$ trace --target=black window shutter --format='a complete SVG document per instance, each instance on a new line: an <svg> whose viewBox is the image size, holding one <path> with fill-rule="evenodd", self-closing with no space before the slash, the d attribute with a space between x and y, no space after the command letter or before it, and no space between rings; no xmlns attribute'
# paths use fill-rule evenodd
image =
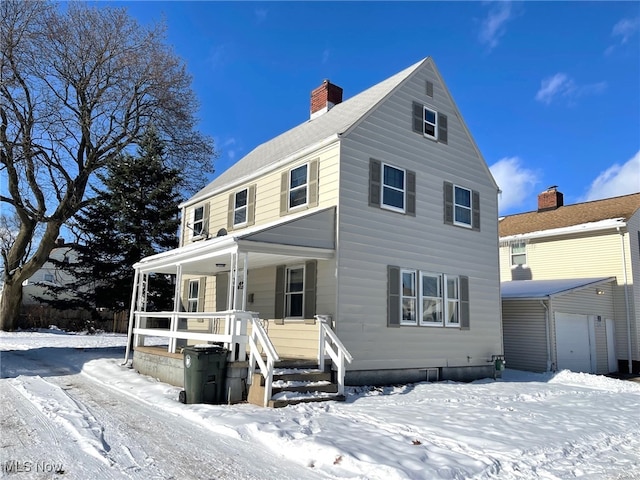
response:
<svg viewBox="0 0 640 480"><path fill-rule="evenodd" d="M438 141L441 143L448 144L448 124L447 115L440 113L438 113Z"/></svg>
<svg viewBox="0 0 640 480"><path fill-rule="evenodd" d="M319 159L315 159L309 163L308 182L308 207L314 207L318 205L319 195L318 189L319 183L318 181L319 177Z"/></svg>
<svg viewBox="0 0 640 480"><path fill-rule="evenodd" d="M388 311L387 313L388 327L400 327L400 268L395 266L388 266Z"/></svg>
<svg viewBox="0 0 640 480"><path fill-rule="evenodd" d="M424 106L416 102L413 102L413 113L412 117L413 131L414 131L424 136Z"/></svg>
<svg viewBox="0 0 640 480"><path fill-rule="evenodd" d="M317 260L311 260L306 262L305 263L304 294L304 318L308 319L312 319L316 313L316 295L317 273Z"/></svg>
<svg viewBox="0 0 640 480"><path fill-rule="evenodd" d="M460 286L460 328L464 330L470 330L470 313L469 290L469 277L465 276L459 276Z"/></svg>
<svg viewBox="0 0 640 480"><path fill-rule="evenodd" d="M380 207L381 201L380 195L381 185L381 162L374 159L370 159L369 170L369 205L371 206Z"/></svg>
<svg viewBox="0 0 640 480"><path fill-rule="evenodd" d="M426 81L426 95L430 97L433 97L433 83L429 81Z"/></svg>
<svg viewBox="0 0 640 480"><path fill-rule="evenodd" d="M254 225L255 221L256 185L253 185L248 188L247 212L247 226Z"/></svg>
<svg viewBox="0 0 640 480"><path fill-rule="evenodd" d="M280 265L276 267L275 291L274 312L274 319L283 319L285 315L284 302L285 280L285 265Z"/></svg>
<svg viewBox="0 0 640 480"><path fill-rule="evenodd" d="M234 224L234 220L235 198L235 192L229 195L228 210L227 226L227 230L229 231L233 230Z"/></svg>
<svg viewBox="0 0 640 480"><path fill-rule="evenodd" d="M285 215L288 211L289 189L289 171L282 172L281 179L280 206L280 216Z"/></svg>
<svg viewBox="0 0 640 480"><path fill-rule="evenodd" d="M444 224L453 224L454 209L453 208L453 184L449 182L444 182L443 191L444 189Z"/></svg>
<svg viewBox="0 0 640 480"><path fill-rule="evenodd" d="M407 198L406 213L412 216L416 216L416 176L415 172L411 171L406 171L407 179Z"/></svg>
<svg viewBox="0 0 640 480"><path fill-rule="evenodd" d="M472 191L472 226L473 230L480 230L480 196L478 191Z"/></svg>

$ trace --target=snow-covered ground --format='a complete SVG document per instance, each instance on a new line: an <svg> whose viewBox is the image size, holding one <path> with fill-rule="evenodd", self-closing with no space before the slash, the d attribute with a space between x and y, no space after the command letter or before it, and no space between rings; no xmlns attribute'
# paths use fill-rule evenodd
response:
<svg viewBox="0 0 640 480"><path fill-rule="evenodd" d="M640 383L564 371L554 375L506 371L502 380L489 379L468 384L450 382L426 383L380 388L349 388L345 403L330 402L266 409L250 405L183 405L177 401L179 389L138 374L122 364L126 339L123 335L86 335L51 331L0 333L0 475L9 478L117 479L122 478L167 479L423 479L640 479Z"/></svg>

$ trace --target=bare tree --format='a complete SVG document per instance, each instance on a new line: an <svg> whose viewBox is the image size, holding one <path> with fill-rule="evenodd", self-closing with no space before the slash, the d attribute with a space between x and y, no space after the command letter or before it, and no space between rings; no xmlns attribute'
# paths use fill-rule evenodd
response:
<svg viewBox="0 0 640 480"><path fill-rule="evenodd" d="M0 171L7 181L0 191L4 214L19 218L18 230L8 244L2 246L3 275L0 302L0 330L14 329L19 316L23 283L46 262L62 227L87 201L85 190L95 173L140 140L147 126L153 125L165 143L174 166L202 178L204 172L212 171L213 142L195 130L197 103L184 64L164 42L164 27L158 24L150 28L141 26L121 8L91 7L83 3L69 2L63 12L56 4L36 1L4 0L0 3ZM35 243L34 236L38 228L43 229Z"/></svg>

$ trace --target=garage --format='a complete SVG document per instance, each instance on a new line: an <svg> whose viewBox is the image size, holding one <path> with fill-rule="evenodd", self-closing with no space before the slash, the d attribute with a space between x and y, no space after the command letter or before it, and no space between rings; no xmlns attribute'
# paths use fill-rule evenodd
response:
<svg viewBox="0 0 640 480"><path fill-rule="evenodd" d="M576 372L595 373L596 369L595 362L595 358L596 354L595 349L596 344L595 333L595 329L590 324L590 317L587 315L571 314L555 312L555 326L557 357L557 366L558 370L562 370L567 369Z"/></svg>
<svg viewBox="0 0 640 480"><path fill-rule="evenodd" d="M568 370L579 372L604 374L615 372L617 368L613 298L615 277L600 278L532 280L518 280L501 283L503 336L504 352L508 368L538 372Z"/></svg>

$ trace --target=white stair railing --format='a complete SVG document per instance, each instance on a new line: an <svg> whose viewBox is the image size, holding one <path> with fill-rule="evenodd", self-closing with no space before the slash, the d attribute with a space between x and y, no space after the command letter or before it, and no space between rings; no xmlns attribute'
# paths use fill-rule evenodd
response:
<svg viewBox="0 0 640 480"><path fill-rule="evenodd" d="M345 369L345 361L351 363L353 358L346 348L335 333L331 328L330 323L331 317L328 315L316 315L315 318L320 322L319 335L318 360L319 369L324 372L326 354L328 353L333 362L337 367L337 373L338 395L344 395L345 383L344 385Z"/></svg>
<svg viewBox="0 0 640 480"><path fill-rule="evenodd" d="M253 316L250 320L252 326L251 333L249 337L249 359L247 385L252 383L257 363L260 368L260 372L265 380L265 385L263 405L266 407L272 395L272 388L275 362L280 359L273 345L261 323L259 318ZM262 357L260 348L266 354L266 363Z"/></svg>

